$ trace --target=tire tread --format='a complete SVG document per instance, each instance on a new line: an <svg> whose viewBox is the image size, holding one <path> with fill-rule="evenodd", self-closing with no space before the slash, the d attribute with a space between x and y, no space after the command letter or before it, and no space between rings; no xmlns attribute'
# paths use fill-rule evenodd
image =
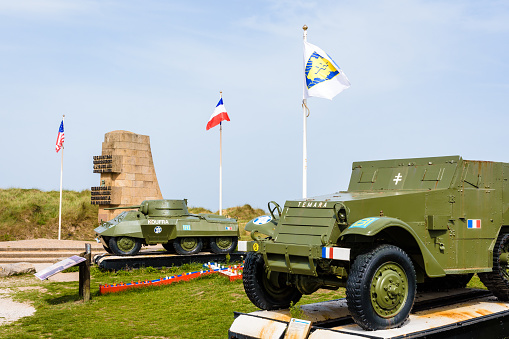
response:
<svg viewBox="0 0 509 339"><path fill-rule="evenodd" d="M504 268L501 266L499 258L501 254L502 248L505 245L509 242L509 233L501 233L498 238L494 248L493 259L493 268L492 272L480 273L478 275L481 281L486 287L489 291L493 293L499 300L504 301L509 301L509 281L503 276L503 272Z"/></svg>
<svg viewBox="0 0 509 339"><path fill-rule="evenodd" d="M376 256L383 251L390 250L396 251L405 258L411 264L413 276L407 277L410 289L411 285L410 283L413 278L413 293L409 290L410 295L415 296L416 288L416 277L411 260L403 250L396 246L384 244L377 247L368 252L366 252L357 256L350 270L346 290L346 296L348 309L356 323L365 330L374 330L397 327L401 327L408 318L410 311L405 315L407 316L397 323L385 326L378 324L371 318L362 302L362 289L365 282L363 278L367 275L372 262ZM412 297L410 309L411 310L414 301Z"/></svg>
<svg viewBox="0 0 509 339"><path fill-rule="evenodd" d="M244 289L249 299L253 304L261 309L268 310L274 310L284 308L288 308L292 303L294 304L298 302L302 295L295 287L291 286L286 287L287 297L282 300L275 300L265 291L259 280L265 273L263 261L263 257L259 253L249 252L244 263L243 280Z"/></svg>

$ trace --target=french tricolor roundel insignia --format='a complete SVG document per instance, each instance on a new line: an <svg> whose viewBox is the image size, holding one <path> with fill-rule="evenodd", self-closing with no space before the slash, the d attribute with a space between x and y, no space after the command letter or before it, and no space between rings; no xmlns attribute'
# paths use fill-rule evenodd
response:
<svg viewBox="0 0 509 339"><path fill-rule="evenodd" d="M479 219L468 219L467 222L467 228L470 229L480 229L481 227L481 220Z"/></svg>

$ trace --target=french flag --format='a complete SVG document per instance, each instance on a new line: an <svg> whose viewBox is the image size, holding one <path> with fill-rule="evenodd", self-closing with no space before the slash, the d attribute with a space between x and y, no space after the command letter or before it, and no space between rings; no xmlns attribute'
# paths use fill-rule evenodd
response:
<svg viewBox="0 0 509 339"><path fill-rule="evenodd" d="M216 126L225 120L230 121L224 105L223 102L222 97L221 97L212 114L207 124L206 129L207 130L208 130Z"/></svg>
<svg viewBox="0 0 509 339"><path fill-rule="evenodd" d="M479 219L468 219L467 224L467 228L470 229L480 229L481 227L481 220Z"/></svg>

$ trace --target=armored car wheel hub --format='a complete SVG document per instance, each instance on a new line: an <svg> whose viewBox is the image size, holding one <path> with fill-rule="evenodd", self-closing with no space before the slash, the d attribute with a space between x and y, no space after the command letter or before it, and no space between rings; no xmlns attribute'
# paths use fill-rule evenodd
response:
<svg viewBox="0 0 509 339"><path fill-rule="evenodd" d="M189 251L191 251L197 247L198 242L197 238L183 238L180 243L180 244L184 250Z"/></svg>
<svg viewBox="0 0 509 339"><path fill-rule="evenodd" d="M108 242L109 248L113 254L118 255L134 255L138 253L141 247L141 240L138 238L129 237L125 236L118 237L114 237L110 238Z"/></svg>
<svg viewBox="0 0 509 339"><path fill-rule="evenodd" d="M231 246L232 242L232 238L228 237L217 237L216 240L216 245L221 249L227 249Z"/></svg>
<svg viewBox="0 0 509 339"><path fill-rule="evenodd" d="M371 287L371 302L376 313L380 316L385 318L389 318L400 312L406 300L408 287L408 283L406 275L403 269L398 265L394 263L386 263L377 270L372 280Z"/></svg>
<svg viewBox="0 0 509 339"><path fill-rule="evenodd" d="M117 245L121 251L122 250L124 252L128 252L132 250L135 247L136 243L133 238L127 237L122 237L117 240Z"/></svg>

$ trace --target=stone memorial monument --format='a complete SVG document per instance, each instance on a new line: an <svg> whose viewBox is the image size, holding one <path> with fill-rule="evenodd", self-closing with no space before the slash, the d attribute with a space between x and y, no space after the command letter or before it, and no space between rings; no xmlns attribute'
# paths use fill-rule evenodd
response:
<svg viewBox="0 0 509 339"><path fill-rule="evenodd" d="M91 203L99 205L98 221L108 221L121 212L117 210L108 210L104 208L138 205L144 200L163 199L158 183L152 158L149 136L136 134L132 132L119 130L106 133L102 147L102 155L93 157L93 172L101 174L100 185L91 188Z"/></svg>

